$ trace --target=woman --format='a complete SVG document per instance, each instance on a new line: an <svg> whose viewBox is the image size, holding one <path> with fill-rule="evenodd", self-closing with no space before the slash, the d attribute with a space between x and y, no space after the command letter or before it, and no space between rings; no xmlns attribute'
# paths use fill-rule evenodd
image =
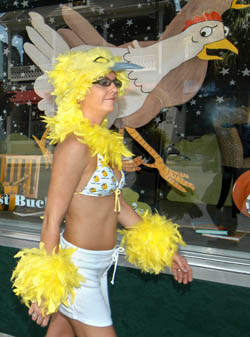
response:
<svg viewBox="0 0 250 337"><path fill-rule="evenodd" d="M124 69L133 67L133 64L119 63L117 58L112 56L109 51L101 48L96 48L88 51L79 51L60 56L54 70L48 74L55 89L54 93L58 109L56 117L45 117L51 133L50 138L54 144L58 142L53 161L52 173L42 228L41 240L49 257L55 249L58 253L59 242L64 251L68 248L78 248L72 255L72 260L77 267L79 272L85 279L76 290L76 295L73 304L65 303L60 305L59 310L52 315L47 337L68 336L89 337L93 336L112 337L116 336L112 323L107 290L107 272L117 252L114 248L116 243L116 226L118 222L126 228L136 227L143 219L125 202L120 192L124 184L124 175L121 170L121 157L132 155L123 145L121 136L108 130L103 125L105 119L114 109L115 103L119 95L123 94L129 82ZM192 272L185 259L173 250L171 263L174 276L177 281L186 283L192 280ZM50 316L45 314L51 311L42 309L45 299L42 293L42 300L38 299L38 303L32 303L29 309L29 313L34 321L41 326L47 326ZM60 236L60 224L66 216L65 232Z"/></svg>

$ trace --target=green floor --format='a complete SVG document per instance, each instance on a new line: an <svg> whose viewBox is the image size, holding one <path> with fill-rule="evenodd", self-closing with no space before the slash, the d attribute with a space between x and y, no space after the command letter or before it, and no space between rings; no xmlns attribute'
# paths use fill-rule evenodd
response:
<svg viewBox="0 0 250 337"><path fill-rule="evenodd" d="M180 286L176 284L171 276L165 275L155 276L142 274L137 270L119 267L116 274L115 285L110 287L110 294L113 316L118 337L218 337L250 337L250 312L249 308L250 298L250 288L237 287L196 280L189 286ZM12 293L9 279L15 263L13 256L17 250L12 248L0 247L1 288L0 295L1 302L0 317L0 331L17 337L41 337L45 335L45 330L36 326L30 319L25 308Z"/></svg>

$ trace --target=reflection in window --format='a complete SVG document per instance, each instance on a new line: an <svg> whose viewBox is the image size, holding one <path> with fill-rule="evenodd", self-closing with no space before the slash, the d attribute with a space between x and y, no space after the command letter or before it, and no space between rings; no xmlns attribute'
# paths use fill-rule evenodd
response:
<svg viewBox="0 0 250 337"><path fill-rule="evenodd" d="M228 39L238 47L240 55L234 56L221 50L216 52L220 55L226 56L224 61L210 61L203 85L193 98L181 105L166 107L148 124L138 130L145 139L162 157L168 168L189 174L190 180L196 187L195 192L180 193L163 179L156 170L143 166L141 171L127 174L128 185L131 189L128 193L135 206L143 202L172 218L182 226L187 228L187 232L202 245L207 243L204 238L193 235L195 227L217 227L230 225L230 230L241 229L246 221L238 214L232 213L232 204L231 193L233 180L231 175L225 190L223 182L233 166L233 145L229 145L229 150L224 151L226 140L225 134L229 136L232 128L235 135L239 137L240 128L232 124L239 123L228 119L242 106L249 107L249 80L250 68L247 44L249 40L247 33L249 18L244 11L228 11L223 17L223 22L231 28ZM10 73L8 87L4 86L0 91L0 144L1 154L16 155L42 155L41 150L31 136L41 139L45 127L40 120L41 113L37 107L38 98L34 99L33 84L34 79L39 76L37 69L27 54L23 53L23 44L29 41L25 28L26 21L23 27L20 23L20 31L15 30L11 35L12 44L10 56L13 67ZM136 4L129 1L123 7L119 1L109 4L99 0L100 7L92 7L91 11L81 7L85 1L72 1L72 6L93 25L102 37L114 46L120 46L134 40L141 42L144 46L158 40L164 31L187 1L168 1L149 1ZM4 73L7 73L8 35L4 27L0 25L0 78L4 79ZM67 27L60 15L60 9L50 6L42 8L45 21L55 29ZM39 177L38 198L42 199L47 193L47 175L50 170L46 167ZM126 135L127 141L136 155L143 155L149 164L154 159L137 143ZM185 81L182 93L188 93L195 84L192 78ZM250 164L245 164L246 159L241 156L245 168L250 169ZM140 195L138 201L131 191L136 192ZM20 184L19 193L23 191ZM167 89L161 87L162 92ZM57 13L53 16L54 9Z"/></svg>
<svg viewBox="0 0 250 337"><path fill-rule="evenodd" d="M19 35L14 35L12 39L12 47L11 54L12 52L11 63L15 66L17 66L23 64L23 52L24 54L23 47L23 37Z"/></svg>

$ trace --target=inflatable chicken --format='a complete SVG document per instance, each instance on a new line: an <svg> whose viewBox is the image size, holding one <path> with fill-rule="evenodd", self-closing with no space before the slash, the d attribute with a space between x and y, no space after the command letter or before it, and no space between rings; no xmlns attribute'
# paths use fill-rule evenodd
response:
<svg viewBox="0 0 250 337"><path fill-rule="evenodd" d="M165 31L159 41L143 42L134 41L118 47L111 44L104 40L88 21L79 14L68 7L64 6L62 10L62 16L70 29L61 29L57 32L44 23L43 17L36 13L30 13L32 26L26 28L32 44L27 42L24 47L26 52L35 63L45 72L51 69L58 54L66 52L71 49L78 49L85 50L98 45L111 49L113 54L119 55L125 60L143 66L142 70L133 71L129 73L131 84L127 95L120 99L115 110L110 119L110 125L115 122L118 127L125 127L129 134L139 142L152 156L156 161L152 164L147 164L137 160L137 163L156 168L164 179L181 191L185 192L187 187L194 189L193 185L185 180L189 176L171 170L166 167L162 159L143 139L134 128L142 126L151 120L165 107L182 104L192 98L200 88L205 78L208 60L220 59L220 57L206 53L208 49L227 49L238 54L237 48L225 38L229 30L223 25L221 14L229 8L241 9L250 5L238 4L236 0L232 1L226 0L191 0L174 19ZM34 88L42 99L38 105L39 109L44 111L48 115L55 114L56 108L51 94L52 89L45 74L36 80Z"/></svg>

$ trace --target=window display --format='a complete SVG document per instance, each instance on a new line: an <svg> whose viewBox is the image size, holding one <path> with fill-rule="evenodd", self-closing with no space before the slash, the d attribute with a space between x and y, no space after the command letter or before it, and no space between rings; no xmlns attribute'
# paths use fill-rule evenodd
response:
<svg viewBox="0 0 250 337"><path fill-rule="evenodd" d="M88 49L92 46L104 46L126 61L140 65L142 69L129 71L131 84L127 95L120 99L108 122L108 127L119 129L124 133L126 143L136 156L125 161L127 187L124 194L134 209L142 213L147 209L154 209L179 223L185 240L191 245L224 247L226 242L232 242L228 249L246 251L249 229L249 219L246 209L243 213L232 198L233 185L240 176L250 169L249 139L249 85L250 67L248 55L249 35L249 6L246 2L213 0L207 1L124 1L108 2L90 1L54 1L49 3L38 1L16 2L7 0L0 19L0 38L1 42L0 71L1 82L0 93L1 106L0 115L0 158L1 196L0 200L1 218L12 219L14 228L16 219L29 219L30 225L38 228L41 224L40 218L46 203L46 197L54 148L46 139L45 126L41 119L44 115L51 116L56 113L56 104L52 86L46 74L54 64L56 56L72 49ZM214 231L222 237L218 240ZM198 233L199 228L206 232Z"/></svg>

